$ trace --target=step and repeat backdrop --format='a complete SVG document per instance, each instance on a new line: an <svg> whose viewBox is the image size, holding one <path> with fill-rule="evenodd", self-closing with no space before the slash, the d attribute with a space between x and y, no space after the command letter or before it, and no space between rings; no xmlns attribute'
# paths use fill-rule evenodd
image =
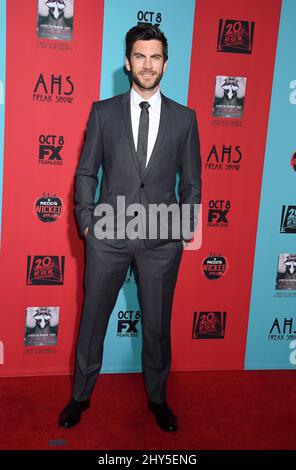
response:
<svg viewBox="0 0 296 470"><path fill-rule="evenodd" d="M158 24L168 38L169 48L168 68L161 83L162 92L169 97L196 110L201 140L203 187L202 244L198 250L184 250L174 301L172 331L173 358L171 370L250 369L288 369L296 367L296 202L295 198L296 164L295 122L296 116L296 64L294 60L294 23L296 4L295 0L245 0L235 3L231 0L125 0L26 0L0 0L0 194L1 252L0 375L8 376L66 374L73 372L76 342L82 306L85 247L78 230L74 212L74 175L83 143L86 124L92 102L126 92L130 86L124 67L124 38L128 29L139 23ZM141 372L141 312L138 302L134 271L131 265L109 323L102 372Z"/></svg>

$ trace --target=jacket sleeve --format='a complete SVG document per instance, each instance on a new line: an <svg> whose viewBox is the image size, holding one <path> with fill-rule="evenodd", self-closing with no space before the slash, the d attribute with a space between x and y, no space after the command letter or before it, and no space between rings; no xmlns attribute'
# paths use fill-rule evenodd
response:
<svg viewBox="0 0 296 470"><path fill-rule="evenodd" d="M186 231L188 234L188 230L193 234L197 226L198 218L199 205L201 202L201 166L200 145L197 121L195 112L193 110L188 133L183 149L181 164L181 175L179 187L181 207L181 222L182 220L182 216L187 215L186 220L190 218L190 226L185 230L182 224L182 239L186 241L190 241L192 237L186 236Z"/></svg>
<svg viewBox="0 0 296 470"><path fill-rule="evenodd" d="M94 200L98 182L98 173L102 160L103 151L100 124L96 105L95 101L92 106L87 125L86 136L76 172L75 197L75 210L81 234L83 234L83 230L92 223L92 215L95 205Z"/></svg>

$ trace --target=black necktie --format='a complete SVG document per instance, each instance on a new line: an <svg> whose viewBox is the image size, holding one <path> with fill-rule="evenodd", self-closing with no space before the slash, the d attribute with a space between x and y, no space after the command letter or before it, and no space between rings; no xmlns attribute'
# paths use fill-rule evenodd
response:
<svg viewBox="0 0 296 470"><path fill-rule="evenodd" d="M142 101L139 105L141 108L141 112L140 117L138 134L137 153L141 170L143 173L146 167L147 153L148 140L149 120L149 114L148 109L150 105L147 101Z"/></svg>

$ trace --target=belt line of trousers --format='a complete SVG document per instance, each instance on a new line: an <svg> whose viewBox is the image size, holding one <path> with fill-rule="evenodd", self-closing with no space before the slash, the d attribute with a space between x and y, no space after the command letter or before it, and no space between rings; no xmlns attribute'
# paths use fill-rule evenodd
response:
<svg viewBox="0 0 296 470"><path fill-rule="evenodd" d="M88 399L92 393L102 365L104 340L110 316L116 303L119 292L125 280L128 269L134 260L136 267L139 285L142 327L142 369L146 393L149 400L155 403L161 403L166 401L166 387L171 361L171 317L174 292L183 250L182 241L173 241L155 248L146 248L142 239L128 240L128 244L122 248L116 248L95 237L90 230L86 240L86 267L84 280L85 294L76 353L76 363L73 392L73 399L80 401Z"/></svg>

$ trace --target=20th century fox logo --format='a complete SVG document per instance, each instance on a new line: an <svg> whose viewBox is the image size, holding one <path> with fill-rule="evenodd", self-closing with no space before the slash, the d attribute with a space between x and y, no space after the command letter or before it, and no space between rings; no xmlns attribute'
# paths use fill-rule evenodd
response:
<svg viewBox="0 0 296 470"><path fill-rule="evenodd" d="M217 45L217 51L220 52L251 54L252 53L254 30L255 24L253 21L232 19L220 19L219 24L218 38Z"/></svg>
<svg viewBox="0 0 296 470"><path fill-rule="evenodd" d="M137 326L140 320L141 316L140 311L129 310L125 311L118 311L117 337L139 337L139 332Z"/></svg>

